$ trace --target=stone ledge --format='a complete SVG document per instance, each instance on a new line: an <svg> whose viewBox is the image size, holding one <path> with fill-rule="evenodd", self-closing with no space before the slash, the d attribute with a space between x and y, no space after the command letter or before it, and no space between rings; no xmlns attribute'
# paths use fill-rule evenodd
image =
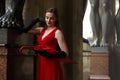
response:
<svg viewBox="0 0 120 80"><path fill-rule="evenodd" d="M110 80L110 77L107 75L90 75L90 80Z"/></svg>
<svg viewBox="0 0 120 80"><path fill-rule="evenodd" d="M97 52L98 54L98 52L102 53L105 52L109 52L108 47L92 47L90 48L91 52Z"/></svg>

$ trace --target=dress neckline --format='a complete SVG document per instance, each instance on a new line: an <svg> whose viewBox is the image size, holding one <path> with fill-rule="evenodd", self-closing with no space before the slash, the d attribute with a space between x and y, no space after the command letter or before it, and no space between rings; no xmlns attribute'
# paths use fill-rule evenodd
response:
<svg viewBox="0 0 120 80"><path fill-rule="evenodd" d="M50 31L46 36L45 33L45 32L47 28L46 27L42 35L41 40L43 40L48 36L55 30L58 28L55 27L54 29ZM44 37L44 35L45 35L45 36Z"/></svg>

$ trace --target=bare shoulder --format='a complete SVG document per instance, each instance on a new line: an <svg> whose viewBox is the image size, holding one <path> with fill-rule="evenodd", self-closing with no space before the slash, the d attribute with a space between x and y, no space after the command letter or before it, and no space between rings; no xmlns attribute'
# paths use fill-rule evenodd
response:
<svg viewBox="0 0 120 80"><path fill-rule="evenodd" d="M55 33L55 38L58 38L63 37L63 33L59 28Z"/></svg>
<svg viewBox="0 0 120 80"><path fill-rule="evenodd" d="M63 35L63 32L59 29L54 33L57 35Z"/></svg>

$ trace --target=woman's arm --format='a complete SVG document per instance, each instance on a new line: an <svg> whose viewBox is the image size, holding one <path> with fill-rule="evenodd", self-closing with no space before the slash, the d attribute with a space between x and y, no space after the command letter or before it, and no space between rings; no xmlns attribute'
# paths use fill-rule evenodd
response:
<svg viewBox="0 0 120 80"><path fill-rule="evenodd" d="M63 33L59 30L57 30L55 34L55 38L57 39L59 46L62 52L63 50L67 55L68 57L68 53L69 54L67 45L65 41Z"/></svg>
<svg viewBox="0 0 120 80"><path fill-rule="evenodd" d="M34 35L39 34L40 34L41 30L42 32L43 27L39 28L37 28L29 30L27 33L32 34L36 34Z"/></svg>
<svg viewBox="0 0 120 80"><path fill-rule="evenodd" d="M36 34L40 33L42 28L40 28L32 29L35 24L39 22L42 27L45 27L46 24L43 18L37 18L33 20L28 24L21 29L21 31L27 33L27 32L33 34L31 33Z"/></svg>

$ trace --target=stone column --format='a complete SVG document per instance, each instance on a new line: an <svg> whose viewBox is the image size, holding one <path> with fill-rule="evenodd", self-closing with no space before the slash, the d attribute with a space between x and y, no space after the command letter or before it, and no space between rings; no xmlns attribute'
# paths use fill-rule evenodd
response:
<svg viewBox="0 0 120 80"><path fill-rule="evenodd" d="M116 47L110 50L111 51L110 54L110 61L109 59L110 63L109 66L110 64L110 72L111 80L120 80L120 47Z"/></svg>
<svg viewBox="0 0 120 80"><path fill-rule="evenodd" d="M84 11L83 8L83 0L74 0L73 3L73 18L72 33L72 40L73 38L72 42L73 48L73 53L72 51L73 55L73 58L78 64L73 65L73 80L83 80L83 54L82 49L83 51L83 47L82 44L83 46L82 39L82 24L84 12L82 11Z"/></svg>

